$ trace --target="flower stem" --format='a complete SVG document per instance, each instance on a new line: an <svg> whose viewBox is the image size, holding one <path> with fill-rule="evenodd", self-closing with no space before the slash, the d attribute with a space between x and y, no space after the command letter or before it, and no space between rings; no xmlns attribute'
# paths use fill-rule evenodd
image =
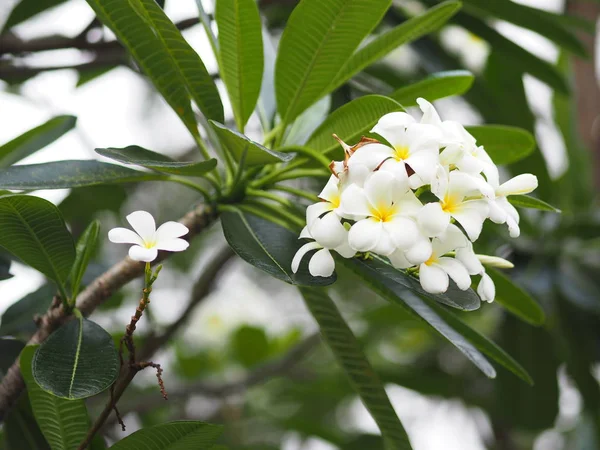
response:
<svg viewBox="0 0 600 450"><path fill-rule="evenodd" d="M298 197L304 198L312 202L318 201L318 196L313 193L309 193L304 191L300 189L289 186L283 185L274 185L271 189L289 193Z"/></svg>

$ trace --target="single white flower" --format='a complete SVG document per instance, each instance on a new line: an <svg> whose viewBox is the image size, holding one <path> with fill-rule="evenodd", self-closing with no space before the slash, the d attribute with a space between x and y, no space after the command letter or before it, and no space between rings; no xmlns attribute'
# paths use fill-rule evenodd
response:
<svg viewBox="0 0 600 450"><path fill-rule="evenodd" d="M302 259L309 251L317 249L318 251L310 258L308 266L309 272L312 276L328 277L333 274L335 267L335 262L331 254L331 250L335 251L345 258L352 258L356 253L348 244L347 236L348 232L346 231L346 240L341 244L334 248L329 248L316 241L310 242L302 246L295 254L291 264L292 272L297 273ZM307 226L300 233L299 239L307 238L314 239Z"/></svg>
<svg viewBox="0 0 600 450"><path fill-rule="evenodd" d="M408 249L413 245L419 234L414 218L423 205L411 191L404 191L398 187L398 181L393 174L383 171L376 171L366 179L363 190L356 185L352 185L343 191L341 207L344 212L360 219L351 228L348 235L348 241L351 247L357 251L373 251L382 255L391 255L397 248Z"/></svg>
<svg viewBox="0 0 600 450"><path fill-rule="evenodd" d="M419 275L421 286L425 291L436 294L444 292L448 289L449 283L449 278L451 278L461 290L467 290L471 284L471 280L469 272L467 268L459 259L450 257L445 255L460 248L465 246L466 239L460 230L452 224L443 235L432 240L432 253L429 259L419 265Z"/></svg>
<svg viewBox="0 0 600 450"><path fill-rule="evenodd" d="M119 243L134 244L129 250L129 254L130 258L137 261L150 262L157 258L158 250L163 250L175 252L183 251L188 248L189 243L179 237L183 236L189 232L188 228L181 223L172 221L166 222L156 229L155 221L152 215L145 211L135 211L128 215L126 219L135 231L125 228L118 227L110 230L108 234L109 240L114 243Z"/></svg>
<svg viewBox="0 0 600 450"><path fill-rule="evenodd" d="M492 187L495 188L495 197L489 200L489 219L498 224L506 223L508 227L510 236L514 238L518 237L520 234L519 222L520 218L519 214L515 207L510 203L506 197L510 195L520 195L529 193L536 189L538 185L538 181L536 176L531 174L522 174L513 178L498 186L498 182L493 180L491 182Z"/></svg>
<svg viewBox="0 0 600 450"><path fill-rule="evenodd" d="M438 172L431 186L431 191L439 198L440 202L429 203L419 212L418 222L421 229L427 236L437 236L445 231L452 217L460 223L465 230L471 241L475 241L481 232L483 224L489 213L488 201L482 198L482 194L490 195L491 188L483 180L457 170L449 172L441 166L438 166Z"/></svg>

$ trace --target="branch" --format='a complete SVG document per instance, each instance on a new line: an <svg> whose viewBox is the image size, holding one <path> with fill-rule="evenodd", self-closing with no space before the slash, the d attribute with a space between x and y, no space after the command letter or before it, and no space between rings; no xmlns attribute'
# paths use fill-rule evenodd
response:
<svg viewBox="0 0 600 450"><path fill-rule="evenodd" d="M310 353L321 340L320 333L315 333L298 344L287 353L279 359L265 364L250 372L244 377L236 381L221 384L202 382L203 381L188 384L175 388L169 388L169 396L171 400L188 398L192 395L200 395L213 398L221 398L245 391L252 387L263 383L275 377L286 375ZM148 411L161 405L163 399L157 396L148 398L136 396L125 411L127 413L135 411L140 412Z"/></svg>
<svg viewBox="0 0 600 450"><path fill-rule="evenodd" d="M144 264L134 261L127 257L112 267L96 279L84 290L78 296L77 306L84 316L88 316L115 292L126 284L144 273ZM7 372L0 385L0 422L11 407L15 403L25 386L20 370L18 358ZM39 328L29 341L28 345L40 344L57 328L71 318L65 312L60 304L54 303L40 320ZM217 215L214 209L209 206L201 205L189 213L180 220L191 231L185 237L189 240L205 229L216 220ZM161 252L156 263L170 256L165 252Z"/></svg>

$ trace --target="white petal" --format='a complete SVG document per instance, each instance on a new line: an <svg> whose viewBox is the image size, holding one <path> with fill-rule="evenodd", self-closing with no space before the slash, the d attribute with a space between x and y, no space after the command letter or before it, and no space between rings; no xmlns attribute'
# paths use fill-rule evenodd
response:
<svg viewBox="0 0 600 450"><path fill-rule="evenodd" d="M508 216L507 212L496 199L488 201L489 208L489 212L488 216L494 223L501 224L506 222Z"/></svg>
<svg viewBox="0 0 600 450"><path fill-rule="evenodd" d="M442 133L439 127L430 124L417 123L408 125L406 131L411 155L414 153L419 152L427 148L434 148L437 154L438 153L442 137Z"/></svg>
<svg viewBox="0 0 600 450"><path fill-rule="evenodd" d="M490 302L494 300L496 292L494 283L492 279L485 273L483 272L481 280L477 288L477 292L480 297L483 301Z"/></svg>
<svg viewBox="0 0 600 450"><path fill-rule="evenodd" d="M510 195L517 195L526 194L531 192L536 189L538 185L538 181L536 176L531 174L521 174L507 181L501 185L496 191L497 195L507 196Z"/></svg>
<svg viewBox="0 0 600 450"><path fill-rule="evenodd" d="M413 264L407 260L405 256L404 251L398 250L388 256L388 257L392 265L396 268L401 269L405 269L413 266Z"/></svg>
<svg viewBox="0 0 600 450"><path fill-rule="evenodd" d="M419 270L419 277L422 288L427 292L435 294L446 292L449 285L449 279L447 273L441 268L435 265L421 264Z"/></svg>
<svg viewBox="0 0 600 450"><path fill-rule="evenodd" d="M308 238L312 239L312 236L309 231L307 226L305 226L301 231L301 232L298 239Z"/></svg>
<svg viewBox="0 0 600 450"><path fill-rule="evenodd" d="M129 257L134 260L139 261L148 262L152 262L157 257L158 253L157 248L150 248L150 249L137 245L133 245L129 250Z"/></svg>
<svg viewBox="0 0 600 450"><path fill-rule="evenodd" d="M393 195L394 202L398 207L398 213L405 216L416 217L423 206L421 202L415 195L412 191L407 191L409 192L400 193Z"/></svg>
<svg viewBox="0 0 600 450"><path fill-rule="evenodd" d="M376 171L365 182L364 187L364 191L368 201L369 201L370 205L376 208L382 206L389 207L392 203L392 195L395 177L391 173L384 171Z"/></svg>
<svg viewBox="0 0 600 450"><path fill-rule="evenodd" d="M320 198L329 202L336 202L339 198L339 190L338 188L339 184L339 180L335 175L331 175L327 183L322 190L318 196Z"/></svg>
<svg viewBox="0 0 600 450"><path fill-rule="evenodd" d="M483 223L487 217L489 212L489 206L485 200L471 200L463 203L458 207L454 211L451 215L458 221L465 230L471 241L475 241L479 236L483 227Z"/></svg>
<svg viewBox="0 0 600 450"><path fill-rule="evenodd" d="M350 246L347 241L344 242L339 246L334 249L335 251L345 258L351 258L356 255L356 251L350 247Z"/></svg>
<svg viewBox="0 0 600 450"><path fill-rule="evenodd" d="M373 252L383 256L387 256L391 254L396 250L396 246L389 233L383 227L384 224L382 224L382 229L380 234L379 239L376 245L372 250Z"/></svg>
<svg viewBox="0 0 600 450"><path fill-rule="evenodd" d="M407 113L401 112L394 112L383 115L371 131L383 137L387 142L393 146L405 145L405 127L410 124L415 123L415 119Z"/></svg>
<svg viewBox="0 0 600 450"><path fill-rule="evenodd" d="M380 144L368 144L361 147L352 154L348 161L348 166L351 170L358 166L364 166L370 171L372 171L380 165L384 160L393 156L394 150L386 145Z"/></svg>
<svg viewBox="0 0 600 450"><path fill-rule="evenodd" d="M449 173L447 169L441 165L437 165L434 178L431 181L431 192L435 195L441 200L444 199L448 191L449 177Z"/></svg>
<svg viewBox="0 0 600 450"><path fill-rule="evenodd" d="M445 271L461 290L466 290L470 287L471 283L471 279L468 272L466 267L462 263L457 260L453 258L443 257L439 258L437 264Z"/></svg>
<svg viewBox="0 0 600 450"><path fill-rule="evenodd" d="M311 258L309 262L309 271L312 276L328 277L332 275L334 271L335 267L335 263L333 258L328 249L323 248L315 253Z"/></svg>
<svg viewBox="0 0 600 450"><path fill-rule="evenodd" d="M409 180L404 161L398 161L394 158L390 158L380 165L380 172L388 172L394 175L397 183L395 189L399 192L406 192L409 188Z"/></svg>
<svg viewBox="0 0 600 450"><path fill-rule="evenodd" d="M464 247L456 250L456 259L460 261L467 269L470 275L476 275L482 273L484 269L483 265L473 251L472 247Z"/></svg>
<svg viewBox="0 0 600 450"><path fill-rule="evenodd" d="M447 228L450 221L450 215L442 210L441 204L437 202L429 203L423 206L420 210L417 217L419 227L426 236L433 237L442 234Z"/></svg>
<svg viewBox="0 0 600 450"><path fill-rule="evenodd" d="M520 236L520 228L518 222L511 217L509 215L506 222L509 230L509 234L512 238L516 238Z"/></svg>
<svg viewBox="0 0 600 450"><path fill-rule="evenodd" d="M348 235L348 242L351 248L357 251L363 252L373 250L378 242L383 231L381 222L370 219L364 219L355 223L351 228Z"/></svg>
<svg viewBox="0 0 600 450"><path fill-rule="evenodd" d="M341 178L341 180L346 187L355 184L362 188L366 179L370 174L372 170L366 166L361 164L354 164L352 165L348 165L348 169Z"/></svg>
<svg viewBox="0 0 600 450"><path fill-rule="evenodd" d="M155 221L152 215L145 211L135 211L125 217L132 227L144 241L149 241L153 239L156 228Z"/></svg>
<svg viewBox="0 0 600 450"><path fill-rule="evenodd" d="M384 223L383 227L390 237L395 246L396 247L405 250L412 246L419 235L419 230L415 222L411 219L400 216L396 216L390 221Z"/></svg>
<svg viewBox="0 0 600 450"><path fill-rule="evenodd" d="M183 239L178 238L174 238L174 239L158 241L154 248L160 250L164 250L173 252L177 252L185 250L189 247L189 243Z"/></svg>
<svg viewBox="0 0 600 450"><path fill-rule="evenodd" d="M314 242L309 243L305 244L301 247L298 250L294 256L291 265L292 272L295 273L298 271L300 263L305 254L310 251L319 248L323 248L318 243Z"/></svg>
<svg viewBox="0 0 600 450"><path fill-rule="evenodd" d="M431 182L435 175L437 166L439 162L439 153L437 147L433 147L422 150L410 155L405 161L421 179L427 184Z"/></svg>
<svg viewBox="0 0 600 450"><path fill-rule="evenodd" d="M330 203L322 201L308 206L306 210L306 222L309 229L312 225L314 221L324 214L332 209Z"/></svg>
<svg viewBox="0 0 600 450"><path fill-rule="evenodd" d="M131 230L124 228L119 227L110 230L108 234L109 240L114 243L125 243L132 244L143 245L143 241L140 236Z"/></svg>
<svg viewBox="0 0 600 450"><path fill-rule="evenodd" d="M187 234L189 230L186 226L178 222L170 221L161 225L156 231L154 238L154 240L159 242L163 240L168 240L181 237Z"/></svg>
<svg viewBox="0 0 600 450"><path fill-rule="evenodd" d="M354 184L345 189L342 195L341 203L340 207L344 214L346 214L358 217L368 217L371 213L369 203L363 189Z"/></svg>
<svg viewBox="0 0 600 450"><path fill-rule="evenodd" d="M462 231L454 224L450 224L447 228L445 232L433 240L433 252L438 258L449 252L454 251L460 248L471 247L472 245Z"/></svg>
<svg viewBox="0 0 600 450"><path fill-rule="evenodd" d="M310 233L315 240L324 247L329 248L334 248L342 244L347 238L348 232L341 223L339 216L331 212L324 215L322 218L314 220L309 227Z"/></svg>
<svg viewBox="0 0 600 450"><path fill-rule="evenodd" d="M440 117L435 108L431 103L426 100L422 98L418 98L417 102L420 108L423 113L423 115L421 119L421 123L431 124L439 126L442 122Z"/></svg>
<svg viewBox="0 0 600 450"><path fill-rule="evenodd" d="M484 195L489 198L494 198L495 196L494 189L484 180L473 175L457 170L454 171L450 172L449 177L448 194L457 197L461 199L467 196L480 195Z"/></svg>
<svg viewBox="0 0 600 450"><path fill-rule="evenodd" d="M432 245L430 239L423 236L420 236L415 242L415 244L405 252L405 256L408 261L414 265L420 264L428 260L432 253Z"/></svg>

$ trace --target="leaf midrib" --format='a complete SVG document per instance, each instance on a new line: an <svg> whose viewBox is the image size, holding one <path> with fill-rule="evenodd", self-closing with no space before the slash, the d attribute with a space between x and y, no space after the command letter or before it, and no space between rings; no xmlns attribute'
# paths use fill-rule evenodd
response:
<svg viewBox="0 0 600 450"><path fill-rule="evenodd" d="M70 384L69 388L68 395L70 399L76 398L72 396L72 389L75 381L75 377L78 365L78 361L79 359L82 342L83 332L83 318L80 312L77 316L77 320L79 321L79 325L78 338L75 356L75 361L74 361Z"/></svg>

